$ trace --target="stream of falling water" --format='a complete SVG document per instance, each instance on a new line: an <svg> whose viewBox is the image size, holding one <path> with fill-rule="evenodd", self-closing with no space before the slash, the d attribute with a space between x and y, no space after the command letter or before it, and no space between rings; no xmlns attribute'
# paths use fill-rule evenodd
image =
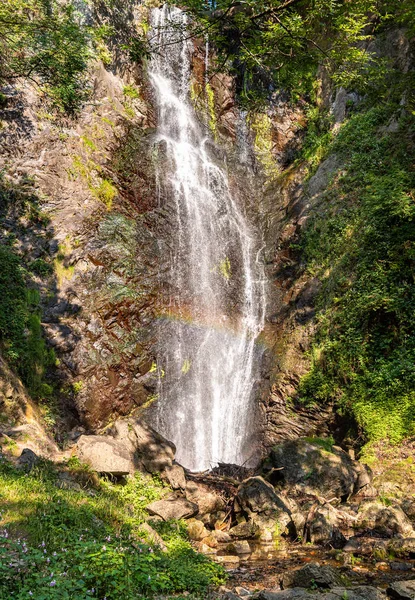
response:
<svg viewBox="0 0 415 600"><path fill-rule="evenodd" d="M263 327L265 307L264 275L257 236L231 192L226 172L210 154L208 130L198 121L190 96L192 41L180 40L180 26L186 24L186 16L180 9L165 6L152 11L152 42L156 50L150 63L149 74L153 88L158 118L156 141L164 156L158 167L158 179L167 205L171 210L172 231L169 285L171 298L167 317L162 320L157 364L160 373L159 394L154 424L163 435L177 445L177 461L193 471L203 471L219 463L243 464L252 459L255 410L253 393L258 367L258 349L255 340Z"/></svg>

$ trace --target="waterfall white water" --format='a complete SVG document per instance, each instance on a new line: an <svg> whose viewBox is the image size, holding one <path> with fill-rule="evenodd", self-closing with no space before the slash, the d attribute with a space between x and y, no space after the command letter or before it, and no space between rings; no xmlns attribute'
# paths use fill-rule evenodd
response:
<svg viewBox="0 0 415 600"><path fill-rule="evenodd" d="M158 362L160 381L155 423L157 429L176 444L178 461L190 470L199 471L214 467L218 463L243 464L252 457L254 450L250 437L255 415L253 391L258 365L256 339L263 326L265 308L264 275L255 232L231 192L225 170L216 164L209 151L209 134L199 122L190 97L192 42L180 39L179 25L186 24L186 15L179 9L166 6L152 11L152 41L156 51L150 63L149 74L153 88L158 119L156 142L163 151L163 160L159 165L158 177L167 206L171 208L172 231L169 284L170 305L161 321Z"/></svg>

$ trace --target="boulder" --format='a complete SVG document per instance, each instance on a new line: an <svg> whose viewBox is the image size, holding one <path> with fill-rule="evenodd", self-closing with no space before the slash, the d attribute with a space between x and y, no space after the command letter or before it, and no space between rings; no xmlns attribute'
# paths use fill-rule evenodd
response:
<svg viewBox="0 0 415 600"><path fill-rule="evenodd" d="M282 509L289 513L289 509L276 493L273 486L267 482L260 476L255 477L252 477L242 482L238 489L238 493L237 497L240 506L243 510L257 513L276 510L274 509Z"/></svg>
<svg viewBox="0 0 415 600"><path fill-rule="evenodd" d="M408 581L403 581L392 583L387 590L388 597L394 600L415 600L415 580L410 580Z"/></svg>
<svg viewBox="0 0 415 600"><path fill-rule="evenodd" d="M251 548L247 540L241 540L230 543L226 546L226 550L229 554L244 555L251 554Z"/></svg>
<svg viewBox="0 0 415 600"><path fill-rule="evenodd" d="M398 557L406 557L415 558L415 536L410 538L393 539L388 542L388 548L392 553Z"/></svg>
<svg viewBox="0 0 415 600"><path fill-rule="evenodd" d="M176 447L148 426L133 419L120 419L114 425L108 435L83 435L79 437L76 446L76 451L81 461L90 465L92 469L98 472L110 474L117 476L126 475L137 470L146 471L151 473L160 472L172 467Z"/></svg>
<svg viewBox="0 0 415 600"><path fill-rule="evenodd" d="M275 468L281 469L281 478L285 484L299 487L301 492L317 495L322 495L327 499L334 498L343 498L357 492L359 488L367 479L363 474L366 468L356 461L352 460L348 454L339 447L333 446L330 450L325 448L318 443L304 439L297 439L288 441L273 448L270 455L270 463Z"/></svg>
<svg viewBox="0 0 415 600"><path fill-rule="evenodd" d="M259 476L249 478L242 482L238 489L238 493L237 497L239 505L244 512L251 512L258 513L277 510L286 512L289 516L298 509L297 505L287 497L281 494L277 493L272 485Z"/></svg>
<svg viewBox="0 0 415 600"><path fill-rule="evenodd" d="M167 440L157 432L145 423L129 418L131 419L118 419L112 428L111 433L114 439L128 447L133 456L134 464L136 469L153 473L161 472L168 468L172 467L175 454L175 445Z"/></svg>
<svg viewBox="0 0 415 600"><path fill-rule="evenodd" d="M189 518L198 513L198 505L193 503L185 499L181 498L168 498L153 502L146 507L146 510L152 515L160 516L165 522L171 519L176 519Z"/></svg>
<svg viewBox="0 0 415 600"><path fill-rule="evenodd" d="M95 472L119 476L127 475L135 470L133 455L128 444L124 444L117 440L109 436L89 435L82 435L77 442L77 454L80 460L89 465Z"/></svg>
<svg viewBox="0 0 415 600"><path fill-rule="evenodd" d="M358 511L356 527L375 531L381 535L391 537L398 535L409 537L415 537L415 533L413 529L410 521L404 512L398 505L394 506L386 506L379 502L367 502L361 504Z"/></svg>
<svg viewBox="0 0 415 600"><path fill-rule="evenodd" d="M194 481L188 481L186 485L185 492L186 498L190 501L196 503L199 507L199 515L202 516L221 511L225 507L225 503L219 494L213 491L207 486L203 484L197 483Z"/></svg>
<svg viewBox="0 0 415 600"><path fill-rule="evenodd" d="M325 589L342 586L346 583L338 571L334 568L328 565L308 564L298 570L290 571L282 576L280 583L283 589L292 588L314 588Z"/></svg>
<svg viewBox="0 0 415 600"><path fill-rule="evenodd" d="M238 488L237 502L242 512L248 516L249 520L258 525L261 531L261 537L269 539L271 532L271 540L276 530L280 533L292 534L296 537L297 533L302 533L305 519L301 515L295 502L282 495L277 493L272 485L259 476L246 479Z"/></svg>
<svg viewBox="0 0 415 600"><path fill-rule="evenodd" d="M380 538L368 537L350 537L343 549L344 552L359 555L369 556L375 553L378 557L382 556L386 557L388 548L388 541Z"/></svg>
<svg viewBox="0 0 415 600"><path fill-rule="evenodd" d="M340 528L344 521L344 515L339 511L329 504L324 504L316 507L312 512L312 516L308 522L306 528L306 540L316 544L329 544L335 548L342 548L346 542L346 539L342 533Z"/></svg>
<svg viewBox="0 0 415 600"><path fill-rule="evenodd" d="M185 472L182 466L178 464L173 464L165 468L165 476L173 490L185 490L186 486L186 481Z"/></svg>
<svg viewBox="0 0 415 600"><path fill-rule="evenodd" d="M188 535L190 539L196 541L200 541L209 536L209 531L205 527L204 523L198 520L194 519L190 519L187 524Z"/></svg>
<svg viewBox="0 0 415 600"><path fill-rule="evenodd" d="M251 522L242 522L233 527L229 530L229 534L232 538L247 539L254 538L258 536L260 532L260 528L255 522L249 521Z"/></svg>
<svg viewBox="0 0 415 600"><path fill-rule="evenodd" d="M17 460L17 465L21 468L28 472L30 472L35 465L39 462L40 458L32 450L28 448L24 448L21 453L20 457Z"/></svg>

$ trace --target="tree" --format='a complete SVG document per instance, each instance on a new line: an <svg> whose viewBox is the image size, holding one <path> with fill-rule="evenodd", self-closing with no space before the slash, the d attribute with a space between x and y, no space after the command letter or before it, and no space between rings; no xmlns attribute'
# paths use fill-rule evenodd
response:
<svg viewBox="0 0 415 600"><path fill-rule="evenodd" d="M88 61L91 55L90 30L81 24L77 18L72 2L63 3L56 0L3 0L0 4L0 84L10 83L20 78L30 79L38 83L57 107L67 112L75 112L87 96L87 84L86 73Z"/></svg>
<svg viewBox="0 0 415 600"><path fill-rule="evenodd" d="M218 68L227 68L235 76L237 92L241 100L251 105L266 100L273 91L280 89L290 90L294 95L304 95L311 91L317 67L321 64L336 83L364 91L370 83L376 70L376 59L367 52L367 45L377 29L388 17L388 7L396 3L403 20L413 11L410 0L386 2L370 0L217 0L213 8L212 3L201 0L183 0L182 4L195 18L191 27L191 35L208 35L218 52Z"/></svg>

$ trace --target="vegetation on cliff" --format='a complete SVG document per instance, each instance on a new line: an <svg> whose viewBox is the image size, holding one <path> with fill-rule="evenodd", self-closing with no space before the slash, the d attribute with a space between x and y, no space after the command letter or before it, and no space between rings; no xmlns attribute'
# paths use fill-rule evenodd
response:
<svg viewBox="0 0 415 600"><path fill-rule="evenodd" d="M365 93L384 85L383 77L386 64L368 50L367 45L379 29L392 22L397 25L405 25L414 20L414 8L411 0L383 0L379 2L372 0L356 0L352 2L343 2L336 0L247 0L243 2L232 0L219 0L210 4L211 10L206 10L206 2L199 0L184 0L183 4L196 18L196 25L190 25L192 35L208 35L218 53L217 66L219 70L227 69L235 77L237 93L241 102L249 107L266 103L275 91L288 91L293 99L310 94L315 86L317 69L322 68L335 84L355 89Z"/></svg>
<svg viewBox="0 0 415 600"><path fill-rule="evenodd" d="M404 110L396 120L396 105L381 105L357 112L345 123L326 152L336 154L344 165L324 194L324 198L307 228L303 241L303 250L311 274L318 277L322 283L317 309L318 332L312 352L312 371L301 381L300 394L307 401L334 401L342 410L352 412L369 440L387 438L395 442L414 433L415 411L415 343L412 333L415 327L415 289L413 276L415 263L415 212L414 193L415 119Z"/></svg>

